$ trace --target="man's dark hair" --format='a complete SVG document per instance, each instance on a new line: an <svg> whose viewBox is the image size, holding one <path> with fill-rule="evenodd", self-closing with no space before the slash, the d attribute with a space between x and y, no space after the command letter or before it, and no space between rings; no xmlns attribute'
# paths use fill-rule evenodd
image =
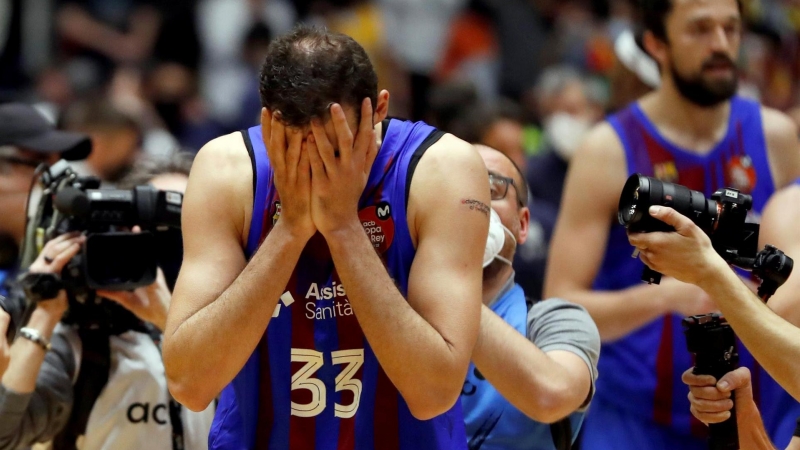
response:
<svg viewBox="0 0 800 450"><path fill-rule="evenodd" d="M529 200L529 189L528 185L527 180L521 169L509 156L504 153L500 152L502 154L509 160L516 170L515 184L515 188L517 189L517 194L520 204L520 208L528 206Z"/></svg>
<svg viewBox="0 0 800 450"><path fill-rule="evenodd" d="M641 15L644 31L651 31L656 37L665 42L668 42L666 31L666 19L674 5L674 0L640 0ZM742 5L741 0L736 0L740 13L742 12Z"/></svg>
<svg viewBox="0 0 800 450"><path fill-rule="evenodd" d="M260 93L262 106L274 111L280 111L283 123L292 126L305 126L315 117L324 118L332 102L356 107L356 112L360 117L360 105L365 97L370 97L374 109L377 99L377 75L364 49L351 37L322 28L300 25L291 32L272 41L268 48L266 57L260 73Z"/></svg>

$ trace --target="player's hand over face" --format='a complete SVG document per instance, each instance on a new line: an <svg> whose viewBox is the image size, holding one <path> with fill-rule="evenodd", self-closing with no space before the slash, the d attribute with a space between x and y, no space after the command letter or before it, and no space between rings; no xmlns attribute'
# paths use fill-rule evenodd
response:
<svg viewBox="0 0 800 450"><path fill-rule="evenodd" d="M280 112L271 113L264 107L261 118L262 132L269 159L274 172L274 182L280 198L281 206L281 214L277 225L286 226L297 238L307 241L316 231L311 215L310 204L311 195L310 168L308 152L303 149L303 133L299 129L292 127L286 127L280 119Z"/></svg>
<svg viewBox="0 0 800 450"><path fill-rule="evenodd" d="M361 104L361 121L355 137L350 129L341 105L333 104L330 108L331 119L335 130L339 153L336 158L334 146L329 140L322 124L317 120L312 121L312 136L308 140L308 149L312 172L312 215L314 223L319 231L327 237L333 232L353 226L360 228L358 221L358 203L367 182L377 151L377 144L372 121L373 111L370 99L366 97Z"/></svg>
<svg viewBox="0 0 800 450"><path fill-rule="evenodd" d="M85 241L85 236L73 233L59 236L49 241L44 247L36 259L27 270L31 273L51 273L60 275L65 266L80 250ZM55 299L37 302L36 309L45 312L52 320L54 324L60 320L67 308L68 302L66 291L62 289Z"/></svg>
<svg viewBox="0 0 800 450"><path fill-rule="evenodd" d="M712 247L711 242L707 235L688 218L680 214L672 208L652 206L650 210L652 216L674 227L677 232L630 233L628 237L631 244L640 251L640 258L648 267L661 273L687 283L697 284L702 280L716 275L721 270L729 270L728 266Z"/></svg>
<svg viewBox="0 0 800 450"><path fill-rule="evenodd" d="M97 294L102 297L114 301L130 311L140 319L153 324L162 332L165 328L167 315L171 298L171 294L169 290L162 270L158 268L156 281L149 286L138 288L131 292L127 291L110 291L98 290Z"/></svg>
<svg viewBox="0 0 800 450"><path fill-rule="evenodd" d="M722 377L719 382L711 375L694 375L691 368L685 372L682 377L683 382L689 386L690 393L688 397L690 401L692 414L699 420L706 424L723 422L729 418L734 404L731 398L731 392L735 392L737 417L746 417L748 413L755 412L755 405L753 399L750 370L745 367L740 367Z"/></svg>

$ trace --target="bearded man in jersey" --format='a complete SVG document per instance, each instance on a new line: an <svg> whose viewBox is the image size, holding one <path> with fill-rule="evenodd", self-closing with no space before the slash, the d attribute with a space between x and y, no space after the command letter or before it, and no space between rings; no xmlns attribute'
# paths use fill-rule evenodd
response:
<svg viewBox="0 0 800 450"><path fill-rule="evenodd" d="M732 187L753 196L752 219L756 219L772 193L800 176L800 153L796 128L786 116L737 95L737 60L742 26L741 5L735 0L643 0L644 48L659 64L662 82L658 89L611 117L592 131L570 164L562 207L551 247L544 297L555 296L580 303L590 312L604 341L595 398L584 425L583 449L706 449L706 427L689 414L688 390L681 382L681 373L693 365L681 330L681 317L713 311L717 308L701 288L664 277L659 287L640 284L643 263L630 257L632 250L623 228L615 223L620 193L628 175L639 173L686 186L710 196L717 188ZM741 363L759 374L756 390L771 436L782 449L789 441L800 406L760 369L756 370L752 356L740 347Z"/></svg>
<svg viewBox="0 0 800 450"><path fill-rule="evenodd" d="M378 92L375 72L363 49L348 36L302 26L270 43L261 74L262 125L210 141L199 153L189 181L183 213L185 259L176 286L165 335L164 356L170 388L176 399L192 409L202 409L222 393L209 441L211 449L389 449L467 449L463 419L458 400L477 335L480 317L482 260L490 220L488 174L481 158L469 144L424 124L387 119L389 92Z"/></svg>

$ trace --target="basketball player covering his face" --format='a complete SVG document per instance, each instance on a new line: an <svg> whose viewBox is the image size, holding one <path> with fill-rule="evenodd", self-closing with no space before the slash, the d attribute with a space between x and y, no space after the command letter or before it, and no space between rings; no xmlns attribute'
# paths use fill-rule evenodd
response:
<svg viewBox="0 0 800 450"><path fill-rule="evenodd" d="M363 49L348 36L301 26L271 43L261 74L262 125L213 140L200 151L191 174L183 211L185 258L176 287L165 335L164 358L171 391L177 400L197 411L221 396L209 442L211 449L355 449L466 449L463 416L457 403L477 335L480 314L482 261L488 230L490 197L486 166L469 144L426 125L387 118L389 93L377 90L377 77Z"/></svg>
<svg viewBox="0 0 800 450"><path fill-rule="evenodd" d="M681 383L681 373L693 365L680 326L681 317L710 312L717 309L703 290L666 277L658 287L641 284L642 262L630 257L632 250L623 228L615 223L620 193L627 177L635 172L687 186L708 196L721 187L733 187L753 196L753 216L757 216L775 190L792 182L800 173L800 153L795 125L783 114L737 96L737 62L742 24L741 9L736 0L643 0L644 46L660 66L661 86L595 128L571 162L559 219L553 238L545 285L545 297L560 297L585 305L597 324L604 342L598 369L600 373L595 398L585 422L582 449L706 449L706 427L689 414L688 388ZM800 407L759 368L758 396L771 436L781 448L789 441ZM754 370L752 357L741 347L742 363Z"/></svg>

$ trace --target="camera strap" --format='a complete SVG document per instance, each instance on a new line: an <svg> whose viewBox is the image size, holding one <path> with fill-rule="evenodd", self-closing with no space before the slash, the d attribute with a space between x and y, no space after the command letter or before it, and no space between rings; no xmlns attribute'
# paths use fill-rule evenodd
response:
<svg viewBox="0 0 800 450"><path fill-rule="evenodd" d="M171 393L167 389L167 393L169 401L169 412L172 429L172 450L184 450L185 446L183 420L181 415L183 406L174 399ZM161 340L162 336L153 329L150 329L148 334L158 349L160 355L162 352Z"/></svg>
<svg viewBox="0 0 800 450"><path fill-rule="evenodd" d="M554 423L550 424L550 430L552 439L556 450L572 450L572 427L568 416ZM525 298L527 309L529 311L537 301L527 296Z"/></svg>
<svg viewBox="0 0 800 450"><path fill-rule="evenodd" d="M85 434L89 417L96 401L109 380L111 358L110 351L110 334L105 330L93 330L80 328L78 332L82 345L82 353L78 378L73 388L74 396L73 407L68 422L61 432L53 440L53 450L76 450L79 437Z"/></svg>

